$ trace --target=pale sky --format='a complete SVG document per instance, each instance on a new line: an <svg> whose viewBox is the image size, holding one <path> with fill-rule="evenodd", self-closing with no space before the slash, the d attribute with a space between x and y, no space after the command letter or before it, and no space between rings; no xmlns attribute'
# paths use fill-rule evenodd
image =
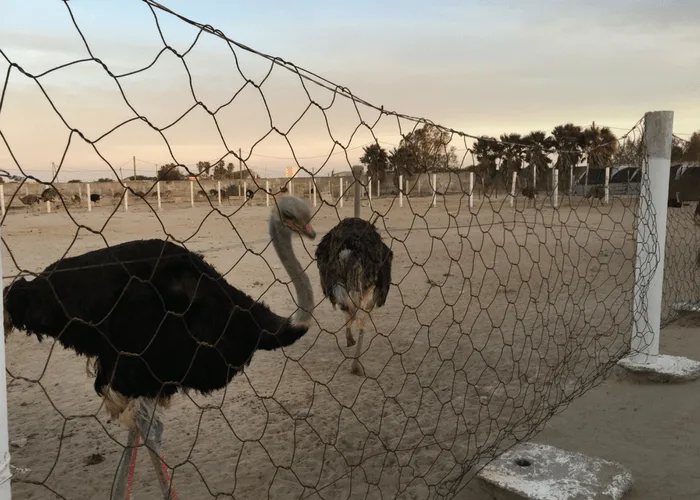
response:
<svg viewBox="0 0 700 500"><path fill-rule="evenodd" d="M569 0L462 0L355 2L309 1L266 1L162 0L163 5L193 20L219 29L229 38L265 54L281 58L347 89L363 100L388 110L419 117L473 135L546 130L567 122L610 126L618 136L634 125L646 111L668 109L675 111L675 132L682 136L700 128L700 4L695 0ZM249 167L269 177L283 175L285 166L295 166L294 154L307 169L344 170L358 161L363 146L377 139L390 150L414 124L385 116L372 130L360 126L360 118L374 126L378 112L320 87L276 66L259 91L250 84L216 114L221 134L212 118L200 106L163 132L163 136L138 119L107 133L136 114L128 107L114 80L95 60L76 64L40 77L39 82L69 126L80 131L95 147L74 134L68 147L69 131L37 84L14 67L7 82L8 60L34 76L55 67L90 57L64 3L57 0L5 1L0 18L0 86L6 86L0 112L0 168L18 173L5 141L24 170L47 181L54 161L58 166L65 152L59 180L113 176L108 164L127 175L133 174L132 157L136 156L137 173L150 176L158 166L175 160L186 165L216 160L241 147ZM164 46L148 4L135 0L70 0L68 4L92 51L113 74L121 75L150 66ZM185 58L198 99L212 111L231 100L245 82L240 71L259 85L271 67L268 60L237 47L234 53L222 39L204 32ZM117 79L132 107L158 128L167 127L195 104L182 60L167 51L147 70ZM192 43L199 30L156 8L157 18L167 43L182 54ZM287 130L310 104L310 98L323 107L332 106L324 112L313 106L288 134ZM270 118L281 134L271 131Z"/></svg>

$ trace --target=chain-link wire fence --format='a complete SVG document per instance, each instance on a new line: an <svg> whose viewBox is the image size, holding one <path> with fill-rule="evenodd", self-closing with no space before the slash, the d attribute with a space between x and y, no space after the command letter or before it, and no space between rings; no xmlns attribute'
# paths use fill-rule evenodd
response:
<svg viewBox="0 0 700 500"><path fill-rule="evenodd" d="M653 222L653 206L646 200L638 216L639 196L613 193L589 197L559 189L557 160L568 150L496 141L493 146L508 150L509 162L467 168L478 137L375 106L317 75L234 42L215 29L195 23L150 0L146 1L164 45L156 60L138 70L118 75L95 54L68 2L64 3L89 56L35 75L0 48L6 68L0 104L0 140L10 164L3 189L2 239L6 334L17 328L6 340L9 426L17 498L123 498L127 491L142 498L173 490L182 498L455 498L484 463L517 442L531 438L554 414L601 381L629 350L629 336L655 262L635 263L636 227ZM16 79L32 86L65 126L64 158L52 175L36 175L25 163L8 117ZM77 64L92 64L112 82L130 115L99 131L54 102L42 80ZM191 180L125 182L110 158L110 142L131 127L156 137L172 170L184 170ZM150 72L166 54L184 67L191 100L173 104L170 121L148 116L125 89L134 75ZM199 95L187 55L207 38L223 44L241 83L220 106L207 104ZM186 135L169 135L192 113L198 113L211 139L211 165L232 162L247 172L246 185L211 180L179 159L188 146ZM111 187L59 183L55 180L75 148L89 150L113 179ZM257 140L241 146L226 111L253 95L262 103L266 121ZM254 152L274 144L288 147L296 169L290 182L255 176ZM278 119L264 80L280 73L291 77L285 90L302 105L293 120ZM303 158L309 148L297 135L312 114L319 118L318 139L326 153L313 168ZM167 21L195 25L199 34L186 52L175 50L160 27ZM339 152L347 168L359 162L360 148L379 157L367 159L368 171L338 177L328 172L328 159ZM252 80L237 62L251 55L269 64L261 80ZM399 135L403 139L386 162L380 144ZM643 141L641 121L618 141ZM344 221L358 212L377 228ZM643 155L637 159L642 183L649 183ZM34 195L39 206L16 204L17 198ZM168 189L182 202L164 203ZM649 248L656 246L651 226Z"/></svg>

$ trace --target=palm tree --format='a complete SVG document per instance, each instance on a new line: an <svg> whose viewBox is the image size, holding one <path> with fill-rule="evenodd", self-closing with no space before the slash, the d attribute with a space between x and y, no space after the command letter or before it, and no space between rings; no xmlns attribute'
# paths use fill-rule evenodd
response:
<svg viewBox="0 0 700 500"><path fill-rule="evenodd" d="M366 166L368 176L379 181L384 181L389 167L389 156L386 150L382 147L375 143L363 148L364 154L359 161Z"/></svg>
<svg viewBox="0 0 700 500"><path fill-rule="evenodd" d="M493 182L497 179L499 168L498 170L499 161L502 160L503 146L496 138L487 136L482 136L473 144L472 151L476 158L477 162L473 170L481 180L482 188L490 187Z"/></svg>
<svg viewBox="0 0 700 500"><path fill-rule="evenodd" d="M589 168L605 168L611 166L613 158L618 147L618 140L614 133L607 127L598 128L593 124L583 131L583 148L587 158L587 163Z"/></svg>
<svg viewBox="0 0 700 500"><path fill-rule="evenodd" d="M618 147L618 140L614 133L607 127L596 127L594 123L589 127L584 129L582 134L583 140L583 150L587 161L585 183L585 189L587 192L588 180L588 173L590 168L601 169L611 167Z"/></svg>
<svg viewBox="0 0 700 500"><path fill-rule="evenodd" d="M555 150L557 154L557 159L555 163L554 168L558 169L560 174L560 183L563 187L567 188L570 195L573 190L573 179L574 169L579 163L583 155L582 150L583 141L582 128L571 123L557 126L553 129L551 134L552 140L552 146ZM569 176L561 176L565 172L569 172Z"/></svg>
<svg viewBox="0 0 700 500"><path fill-rule="evenodd" d="M500 138L502 150L502 167L501 169L506 185L511 182L513 172L520 172L523 166L525 150L522 136L517 133L512 133L508 134L502 134Z"/></svg>
<svg viewBox="0 0 700 500"><path fill-rule="evenodd" d="M550 170L551 159L548 155L553 145L553 139L547 135L545 131L532 131L521 139L525 147L525 161L531 166L530 170L536 172L535 179L548 179L547 174Z"/></svg>
<svg viewBox="0 0 700 500"><path fill-rule="evenodd" d="M409 177L414 174L415 170L416 160L414 153L410 148L404 145L401 145L397 148L393 148L389 156L388 160L395 177L395 181L398 182L399 175L404 175L404 177Z"/></svg>

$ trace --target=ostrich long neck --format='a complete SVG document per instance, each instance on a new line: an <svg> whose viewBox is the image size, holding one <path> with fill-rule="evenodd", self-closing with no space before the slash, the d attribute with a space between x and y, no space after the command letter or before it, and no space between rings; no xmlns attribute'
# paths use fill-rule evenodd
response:
<svg viewBox="0 0 700 500"><path fill-rule="evenodd" d="M314 306L313 289L309 278L294 253L291 238L291 231L286 230L282 230L275 224L270 224L270 233L274 248L294 285L300 309L295 320L300 323L307 323L311 318L311 312Z"/></svg>

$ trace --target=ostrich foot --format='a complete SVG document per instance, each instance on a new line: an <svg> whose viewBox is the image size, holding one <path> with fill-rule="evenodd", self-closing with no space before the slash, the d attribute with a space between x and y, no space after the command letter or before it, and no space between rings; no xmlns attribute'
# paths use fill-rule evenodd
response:
<svg viewBox="0 0 700 500"><path fill-rule="evenodd" d="M162 495L165 500L177 500L177 495L172 485L170 476L162 455L162 446L163 424L155 413L155 403L151 400L142 405L142 411L137 417L137 424L141 433L145 438L144 440L161 488ZM152 421L148 420L148 414L154 415Z"/></svg>
<svg viewBox="0 0 700 500"><path fill-rule="evenodd" d="M114 500L127 500L131 498L131 493L133 481L133 476L139 442L139 432L130 429L127 444L124 450L117 471L115 481L113 485L111 498Z"/></svg>
<svg viewBox="0 0 700 500"><path fill-rule="evenodd" d="M364 369L360 363L355 359L352 364L351 371L354 375L363 376L365 375Z"/></svg>
<svg viewBox="0 0 700 500"><path fill-rule="evenodd" d="M350 347L355 345L356 343L355 339L353 337L350 326L346 326L346 341L347 347Z"/></svg>
<svg viewBox="0 0 700 500"><path fill-rule="evenodd" d="M360 375L360 376L364 375L364 370L360 363L358 359L360 356L362 348L362 344L364 329L360 328L358 336L358 340L355 354L352 362L352 366L351 370L353 374Z"/></svg>

